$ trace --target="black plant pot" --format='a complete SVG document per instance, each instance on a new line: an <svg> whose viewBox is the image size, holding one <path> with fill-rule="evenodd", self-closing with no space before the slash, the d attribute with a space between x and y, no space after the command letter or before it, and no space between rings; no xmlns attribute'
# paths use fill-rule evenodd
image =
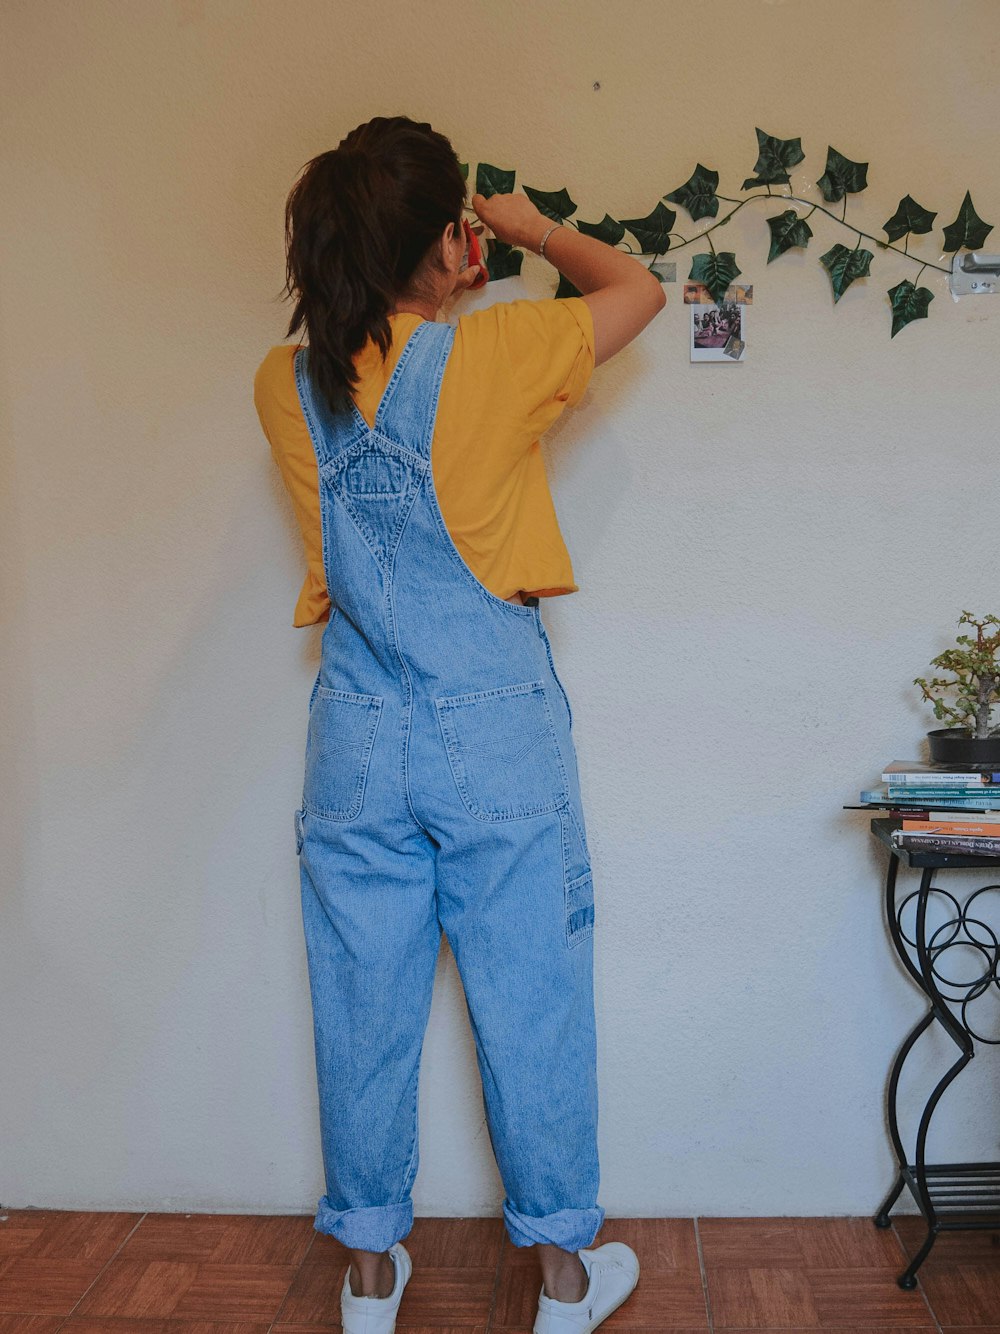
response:
<svg viewBox="0 0 1000 1334"><path fill-rule="evenodd" d="M985 768L1000 769L1000 736L978 739L970 736L967 730L960 728L933 729L928 735L931 762L971 769Z"/></svg>

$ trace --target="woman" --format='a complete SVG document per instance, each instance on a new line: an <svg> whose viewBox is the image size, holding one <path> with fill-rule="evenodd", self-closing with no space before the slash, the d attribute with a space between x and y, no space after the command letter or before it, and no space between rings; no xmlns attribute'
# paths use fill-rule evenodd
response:
<svg viewBox="0 0 1000 1334"><path fill-rule="evenodd" d="M255 405L302 525L308 568L293 623L327 623L309 707L303 796L294 818L313 1013L326 1189L314 1222L351 1252L341 1299L346 1334L390 1334L412 1265L402 1241L413 1225L411 1190L418 1166L418 1073L442 929L459 968L476 1047L489 1135L506 1191L502 1215L514 1246L537 1246L543 1276L535 1334L593 1330L637 1283L638 1260L623 1242L592 1246L605 1214L598 1204L596 1041L593 990L594 895L569 703L555 669L538 602L577 589L547 487L537 436L582 395L593 369L634 338L665 303L660 283L629 255L544 217L524 195L472 195L472 207L499 239L542 255L582 291L582 297L498 303L447 324L437 313L476 279L478 270L464 268L466 184L448 138L399 115L372 119L306 165L286 204L287 291L296 301L287 335L306 329L309 346L271 348L255 376Z"/></svg>

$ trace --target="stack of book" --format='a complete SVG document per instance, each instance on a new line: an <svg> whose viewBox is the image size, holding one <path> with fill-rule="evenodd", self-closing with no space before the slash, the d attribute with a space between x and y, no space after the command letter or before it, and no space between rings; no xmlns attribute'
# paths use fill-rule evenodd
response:
<svg viewBox="0 0 1000 1334"><path fill-rule="evenodd" d="M891 831L890 842L894 847L933 852L951 852L964 855L1000 856L1000 770L972 770L921 761L892 761L881 774L882 787L860 791L861 808L878 808L901 820L901 828Z"/></svg>

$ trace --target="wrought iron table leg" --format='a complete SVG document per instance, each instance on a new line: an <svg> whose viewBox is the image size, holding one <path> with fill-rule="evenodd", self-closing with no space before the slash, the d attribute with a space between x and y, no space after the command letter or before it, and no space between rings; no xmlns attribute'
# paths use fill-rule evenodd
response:
<svg viewBox="0 0 1000 1334"><path fill-rule="evenodd" d="M927 1256L942 1228L929 1188L926 1143L932 1116L943 1093L974 1054L974 1044L966 1026L955 1019L936 984L926 927L927 906L935 867L923 867L917 898L916 929L917 966L912 961L901 931L895 899L899 857L891 851L886 878L886 906L887 922L896 951L907 970L930 1002L928 1011L903 1042L893 1063L887 1093L887 1110L890 1134L897 1162L898 1175L887 1197L874 1216L874 1224L882 1229L891 1225L890 1212L905 1185L909 1184L928 1226L926 1237L897 1282L902 1289L911 1290L917 1286L916 1272ZM915 1164L909 1165L899 1130L897 1102L899 1077L905 1060L918 1038L936 1019L961 1049L960 1056L938 1081L924 1107L917 1132ZM957 1171L977 1165L958 1165ZM946 1168L929 1169L940 1175Z"/></svg>

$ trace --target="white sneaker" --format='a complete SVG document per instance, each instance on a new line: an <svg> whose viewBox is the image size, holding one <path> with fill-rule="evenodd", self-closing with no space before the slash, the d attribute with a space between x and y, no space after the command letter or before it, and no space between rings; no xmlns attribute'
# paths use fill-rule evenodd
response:
<svg viewBox="0 0 1000 1334"><path fill-rule="evenodd" d="M354 1295L350 1286L350 1264L345 1275L341 1296L341 1305L343 1334L394 1334L397 1313L405 1286L412 1272L412 1261L402 1242L397 1242L388 1250L394 1264L395 1278L393 1292L386 1298Z"/></svg>
<svg viewBox="0 0 1000 1334"><path fill-rule="evenodd" d="M608 1242L596 1248L579 1250L578 1254L589 1278L588 1288L583 1298L575 1303L562 1302L546 1296L543 1285L539 1295L538 1311L532 1334L590 1334L601 1322L627 1299L637 1284L639 1273L639 1260L631 1247L621 1242Z"/></svg>

